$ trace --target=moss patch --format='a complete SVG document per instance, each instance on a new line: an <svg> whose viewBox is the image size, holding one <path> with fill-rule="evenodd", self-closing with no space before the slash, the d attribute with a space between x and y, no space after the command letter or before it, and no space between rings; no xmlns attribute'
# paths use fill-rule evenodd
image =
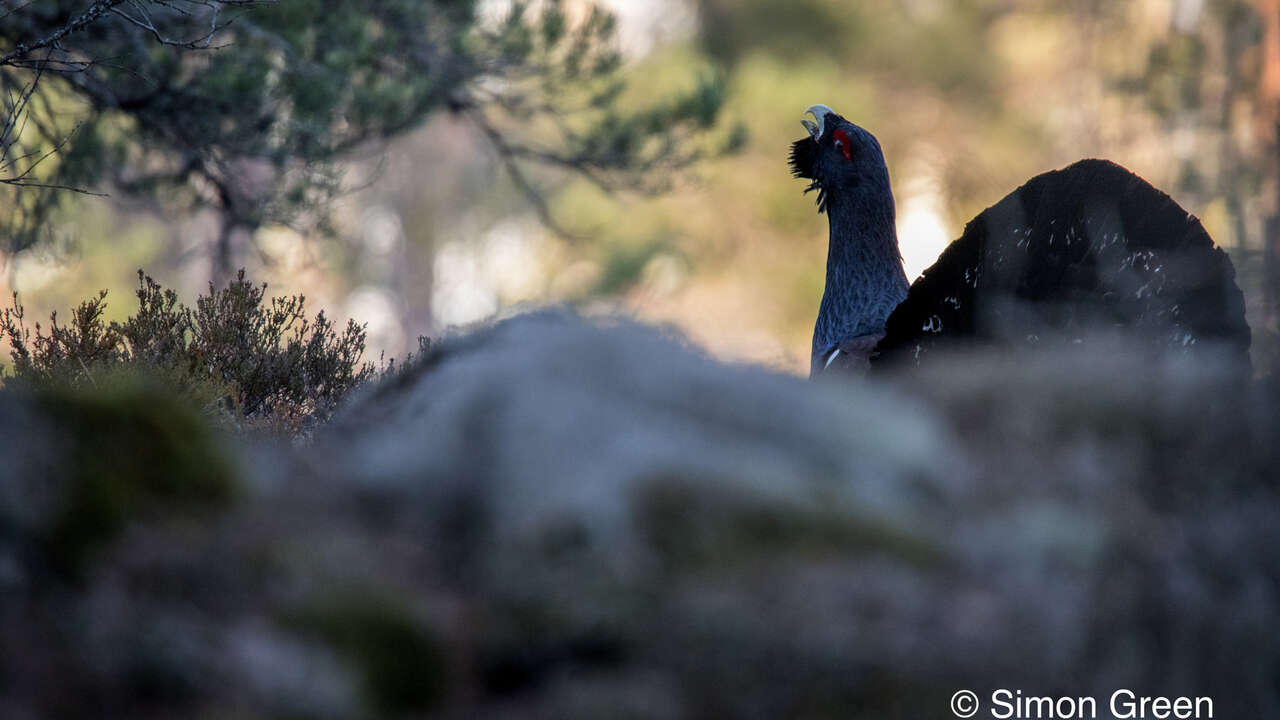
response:
<svg viewBox="0 0 1280 720"><path fill-rule="evenodd" d="M442 700L447 688L446 676L447 662L442 646L412 615L409 610L388 597L375 594L347 593L326 600L294 616L290 622L295 628L328 644L358 672L367 701L382 717L430 710Z"/></svg>
<svg viewBox="0 0 1280 720"><path fill-rule="evenodd" d="M62 477L65 487L59 509L48 528L48 547L55 564L70 570L79 570L92 550L114 539L130 521L160 519L227 508L238 492L231 465L212 430L198 412L161 388L136 377L116 378L96 389L51 389L35 393L33 405L49 421L57 442L64 444Z"/></svg>

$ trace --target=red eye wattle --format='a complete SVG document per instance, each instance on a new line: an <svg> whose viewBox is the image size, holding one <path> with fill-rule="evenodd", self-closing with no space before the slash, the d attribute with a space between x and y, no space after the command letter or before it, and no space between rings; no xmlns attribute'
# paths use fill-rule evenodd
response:
<svg viewBox="0 0 1280 720"><path fill-rule="evenodd" d="M842 129L838 129L833 132L832 136L836 148L840 150L848 161L851 159L852 152L850 139L846 132Z"/></svg>

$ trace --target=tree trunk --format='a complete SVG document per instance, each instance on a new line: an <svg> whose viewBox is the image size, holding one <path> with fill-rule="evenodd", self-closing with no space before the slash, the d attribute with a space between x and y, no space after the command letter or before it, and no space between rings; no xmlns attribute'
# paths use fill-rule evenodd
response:
<svg viewBox="0 0 1280 720"><path fill-rule="evenodd" d="M1262 239L1264 308L1262 321L1254 333L1265 333L1272 350L1270 358L1260 358L1272 374L1280 373L1280 354L1275 348L1277 334L1280 329L1280 0L1257 0L1257 7L1263 23L1264 32L1262 53L1263 63L1259 92L1260 128L1271 145L1272 166L1270 174L1276 196L1270 214L1264 225L1264 235Z"/></svg>
<svg viewBox="0 0 1280 720"><path fill-rule="evenodd" d="M226 285L238 269L237 265L241 258L245 239L253 229L237 221L228 214L223 212L218 237L211 257L210 280L218 287Z"/></svg>

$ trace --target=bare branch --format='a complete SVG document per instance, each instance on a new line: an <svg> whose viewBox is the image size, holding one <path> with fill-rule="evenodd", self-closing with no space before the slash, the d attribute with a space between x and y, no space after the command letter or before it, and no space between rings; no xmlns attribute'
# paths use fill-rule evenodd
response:
<svg viewBox="0 0 1280 720"><path fill-rule="evenodd" d="M567 230L556 221L543 194L526 176L517 159L519 154L505 139L499 131L491 125L480 110L475 108L466 108L464 112L488 140L513 181L521 192L529 200L542 223L554 233L567 241L575 242L581 240L579 236Z"/></svg>
<svg viewBox="0 0 1280 720"><path fill-rule="evenodd" d="M97 0L81 15L44 38L29 44L25 43L20 43L12 50L0 57L0 66L11 65L18 59L24 58L34 51L43 48L54 46L63 38L82 29L98 20L104 15L117 6L123 3L127 0Z"/></svg>
<svg viewBox="0 0 1280 720"><path fill-rule="evenodd" d="M109 197L109 194L72 186L53 183L45 183L30 181L19 178L0 178L0 184L8 185L17 187L46 189L66 191L88 196L99 197Z"/></svg>
<svg viewBox="0 0 1280 720"><path fill-rule="evenodd" d="M134 8L136 15L132 15L118 7L111 8L110 12L147 33L160 44L192 50L210 50L213 37L228 25L230 21L219 24L218 19L223 5L250 4L243 2L218 2L212 1L199 3L210 8L210 28L199 36L190 40L179 40L168 37L157 27L146 7L148 3L137 0L127 0L129 5ZM190 12L177 7L168 2L157 2L156 4L171 8L183 15L190 15Z"/></svg>

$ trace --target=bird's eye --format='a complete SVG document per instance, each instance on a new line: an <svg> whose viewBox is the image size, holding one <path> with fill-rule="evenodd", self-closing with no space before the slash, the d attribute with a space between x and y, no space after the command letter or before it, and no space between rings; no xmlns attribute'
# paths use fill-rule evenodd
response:
<svg viewBox="0 0 1280 720"><path fill-rule="evenodd" d="M840 150L847 160L851 160L852 150L850 140L846 132L841 129L836 129L833 134L834 145L836 149Z"/></svg>

